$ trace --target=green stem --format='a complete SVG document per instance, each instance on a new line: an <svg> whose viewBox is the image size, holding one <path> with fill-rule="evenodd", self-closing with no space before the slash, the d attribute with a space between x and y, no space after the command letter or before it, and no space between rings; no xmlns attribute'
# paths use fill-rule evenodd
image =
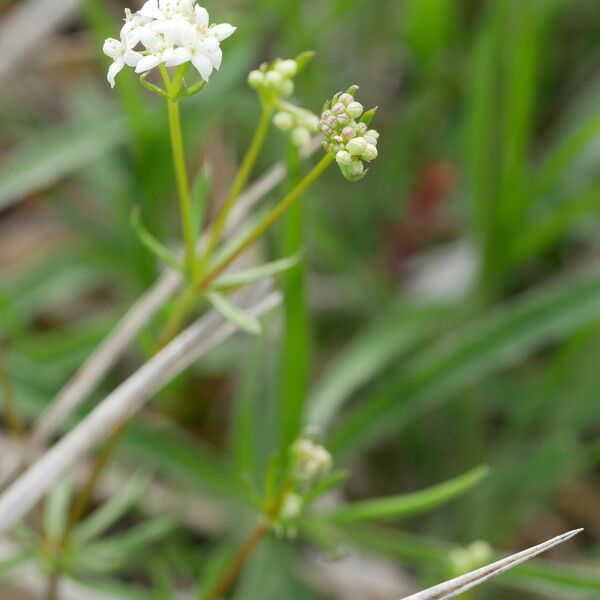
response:
<svg viewBox="0 0 600 600"><path fill-rule="evenodd" d="M248 233L241 242L216 264L216 266L205 276L201 280L197 286L197 290L204 290L211 283L238 257L255 242L263 236L283 215L312 185L325 171L334 160L334 156L328 153L299 184L264 217L253 230Z"/></svg>
<svg viewBox="0 0 600 600"><path fill-rule="evenodd" d="M263 146L269 129L273 108L268 105L263 107L262 115L252 140L232 185L228 195L217 218L211 233L207 247L202 258L200 259L197 272L200 273L205 269L210 260L212 254L220 240L227 223L227 220L239 196L245 187L254 168L261 150Z"/></svg>
<svg viewBox="0 0 600 600"><path fill-rule="evenodd" d="M285 319L285 323L281 356L281 399L281 448L287 448L298 435L302 424L303 409L308 388L310 364L310 334L309 313L306 299L305 272L305 264L303 260L297 265L282 275L283 304ZM304 237L304 203L298 203L289 209L282 222L281 252L284 257L296 254L302 248ZM288 140L288 155L287 166L288 178L287 185L290 192L300 181L300 161L298 148Z"/></svg>
<svg viewBox="0 0 600 600"><path fill-rule="evenodd" d="M173 159L177 183L181 222L185 251L185 262L188 273L193 280L196 274L195 247L195 237L192 214L190 189L183 140L179 103L177 99L183 82L183 69L179 66L171 82L165 67L161 65L161 72L169 96L167 100L168 115Z"/></svg>

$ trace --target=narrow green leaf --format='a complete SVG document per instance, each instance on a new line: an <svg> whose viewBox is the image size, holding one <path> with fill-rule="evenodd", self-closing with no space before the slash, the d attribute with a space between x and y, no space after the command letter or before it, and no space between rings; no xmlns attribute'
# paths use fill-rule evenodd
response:
<svg viewBox="0 0 600 600"><path fill-rule="evenodd" d="M351 503L336 509L326 515L328 519L337 522L386 521L403 519L427 512L464 494L481 482L489 473L489 467L481 466L465 474L438 485L422 491L390 497Z"/></svg>
<svg viewBox="0 0 600 600"><path fill-rule="evenodd" d="M288 258L263 264L246 270L225 274L215 281L212 287L218 290L229 290L244 286L257 281L263 279L277 275L290 269L297 265L300 261L300 255L296 255Z"/></svg>
<svg viewBox="0 0 600 600"><path fill-rule="evenodd" d="M55 541L62 539L68 520L71 501L73 494L73 483L71 478L65 478L57 485L53 489L48 496L44 504L44 526L46 535L51 539Z"/></svg>
<svg viewBox="0 0 600 600"><path fill-rule="evenodd" d="M297 74L301 73L308 65L313 59L316 55L316 51L305 51L298 55L295 59L298 66Z"/></svg>
<svg viewBox="0 0 600 600"><path fill-rule="evenodd" d="M205 295L213 307L224 317L236 325L242 330L253 335L258 335L262 333L262 329L259 320L239 308L234 304L225 296L217 292L210 292Z"/></svg>
<svg viewBox="0 0 600 600"><path fill-rule="evenodd" d="M114 524L132 508L133 508L142 495L150 482L150 478L147 473L141 472L132 477L132 478L122 490L101 506L94 512L80 523L73 534L73 538L76 543L83 545L98 537Z"/></svg>
<svg viewBox="0 0 600 600"><path fill-rule="evenodd" d="M141 220L141 216L139 208L133 208L131 215L131 224L134 231L141 243L160 260L178 272L183 273L183 268L178 259L158 240L145 228Z"/></svg>
<svg viewBox="0 0 600 600"><path fill-rule="evenodd" d="M372 121L379 107L375 107L369 110L368 110L363 114L360 121L368 126Z"/></svg>

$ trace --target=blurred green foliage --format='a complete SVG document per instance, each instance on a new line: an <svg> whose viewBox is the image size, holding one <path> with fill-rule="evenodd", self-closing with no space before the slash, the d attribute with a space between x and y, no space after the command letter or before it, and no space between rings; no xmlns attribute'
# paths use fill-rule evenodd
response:
<svg viewBox="0 0 600 600"><path fill-rule="evenodd" d="M227 48L223 68L203 93L184 106L185 133L194 172L214 160L213 199L221 197L232 157L241 155L259 114L258 102L245 84L246 73L263 60L314 48L318 54L297 87L302 104L316 111L331 94L357 81L366 105L379 105L380 157L365 180L352 186L329 172L262 250L272 261L304 249L305 262L284 277L286 342L242 337L220 349L164 390L156 403L173 421L168 426L142 414L129 431L118 460L124 465L143 463L179 490L207 496L228 511L225 540L184 530L171 534L170 523L123 542L141 549L156 535L165 541L159 564L152 568L157 598L168 598L174 580L214 578L254 519L245 499L244 475L261 482L274 449L291 442L307 425L319 425L323 442L352 474L344 487L349 498L360 500L428 487L487 462L492 474L460 500L396 528L349 522L335 532L321 523L307 523L307 536L338 546L349 542L416 567L425 584L451 574L448 558L454 546L485 538L500 549L562 522L592 528L580 541L579 561L596 571L551 570L544 564L523 568L501 583L514 586L511 597L598 597L598 516L583 524L576 503L560 501L573 485L599 498L600 271L598 267L600 107L600 13L596 0L340 0L314 1L248 0L209 3L209 11L240 26ZM0 106L0 140L8 153L0 166L0 206L6 219L40 209L67 232L60 243L8 268L0 289L0 331L7 350L5 366L23 415L34 419L130 304L158 275L159 267L130 232L130 209L140 205L149 230L160 239L176 240L177 223L166 119L160 105L124 72L113 96L101 81L100 41L114 30L122 2L86 0L80 29L92 32L99 63L91 76L46 82L50 90L60 85L61 120L40 94L27 98L28 74L7 93ZM235 593L237 600L322 597L301 578L294 548L273 537L254 555ZM414 283L426 256L451 257L458 246L468 249L458 271L473 271L464 284L447 295L438 271L436 294L419 293ZM94 397L96 402L130 371L165 318L162 314ZM282 156L291 167L290 180L306 168L273 130L260 165L261 172ZM148 597L144 591L115 581L97 583L126 598ZM121 559L110 537L95 549ZM441 263L451 280L458 277L449 261Z"/></svg>

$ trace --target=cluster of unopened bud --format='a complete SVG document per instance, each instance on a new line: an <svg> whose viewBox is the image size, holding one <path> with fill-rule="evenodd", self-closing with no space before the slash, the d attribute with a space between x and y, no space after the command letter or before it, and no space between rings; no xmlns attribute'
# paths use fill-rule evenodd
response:
<svg viewBox="0 0 600 600"><path fill-rule="evenodd" d="M298 72L298 64L296 60L292 59L278 59L271 63L265 63L261 65L259 69L251 71L248 77L248 82L250 86L260 92L276 96L284 96L288 97L293 94L295 88L293 79Z"/></svg>
<svg viewBox="0 0 600 600"><path fill-rule="evenodd" d="M365 112L364 107L356 101L353 95L358 88L354 86L346 92L338 94L329 102L325 106L319 124L319 128L326 138L323 144L327 152L334 154L339 167L346 178L352 181L356 181L362 179L366 173L363 161L370 162L377 158L378 154L377 146L379 134L375 129L369 129L369 123L376 109Z"/></svg>
<svg viewBox="0 0 600 600"><path fill-rule="evenodd" d="M308 110L291 105L287 103L280 104L280 111L276 113L273 119L274 125L282 131L289 132L290 138L293 144L299 147L305 147L311 140L313 135L318 131L319 125L319 119L315 114Z"/></svg>
<svg viewBox="0 0 600 600"><path fill-rule="evenodd" d="M314 483L331 470L333 463L331 455L324 447L316 444L310 439L303 438L296 441L291 448L291 473L295 480L301 483Z"/></svg>

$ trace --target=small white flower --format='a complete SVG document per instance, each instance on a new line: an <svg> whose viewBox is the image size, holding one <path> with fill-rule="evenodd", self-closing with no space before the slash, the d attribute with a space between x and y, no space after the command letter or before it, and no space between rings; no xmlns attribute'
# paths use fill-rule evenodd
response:
<svg viewBox="0 0 600 600"><path fill-rule="evenodd" d="M187 59L183 62L191 61L204 81L208 81L213 69L219 69L222 61L222 53L217 38L210 36L204 36L200 35L194 26L186 22L181 24L179 32L181 43Z"/></svg>
<svg viewBox="0 0 600 600"><path fill-rule="evenodd" d="M332 458L330 454L325 448L314 443L308 439L300 439L295 442L292 447L292 459L294 475L298 480L306 482L314 481L326 473L332 468L333 464Z"/></svg>
<svg viewBox="0 0 600 600"><path fill-rule="evenodd" d="M183 64L189 60L189 53L185 48L175 47L167 39L164 34L159 33L151 28L147 27L140 32L140 40L149 53L138 62L135 71L139 74L145 73L162 64L168 67L174 67Z"/></svg>
<svg viewBox="0 0 600 600"><path fill-rule="evenodd" d="M103 50L106 55L114 60L108 71L107 78L112 88L114 88L116 75L126 66L135 67L139 64L140 60L143 58L141 54L131 49L135 46L135 42L123 35L120 41L113 38L107 39L104 44Z"/></svg>

